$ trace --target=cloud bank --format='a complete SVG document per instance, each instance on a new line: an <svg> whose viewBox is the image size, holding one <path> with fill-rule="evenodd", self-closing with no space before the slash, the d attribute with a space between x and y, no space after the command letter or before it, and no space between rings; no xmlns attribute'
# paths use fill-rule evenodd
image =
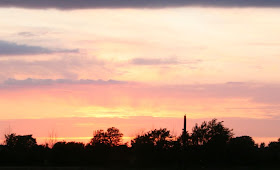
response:
<svg viewBox="0 0 280 170"><path fill-rule="evenodd" d="M0 7L11 7L43 9L49 8L64 9L79 9L102 8L157 8L178 7L191 6L214 7L280 7L280 0L79 0L81 1L75 0L16 0L2 0L0 3Z"/></svg>
<svg viewBox="0 0 280 170"><path fill-rule="evenodd" d="M80 51L77 49L70 50L68 49L50 49L38 46L23 45L11 42L5 41L0 40L0 56L9 56L28 55L33 55L42 54L61 53L70 53L74 52L75 53Z"/></svg>

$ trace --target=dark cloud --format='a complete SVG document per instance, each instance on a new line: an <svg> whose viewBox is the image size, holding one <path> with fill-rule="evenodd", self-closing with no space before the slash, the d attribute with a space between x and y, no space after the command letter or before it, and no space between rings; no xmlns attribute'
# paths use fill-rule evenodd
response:
<svg viewBox="0 0 280 170"><path fill-rule="evenodd" d="M98 8L157 8L176 7L191 6L214 7L280 7L280 0L78 0L19 0L0 0L0 7L10 7L31 8L35 8L44 9L48 8L65 9L77 9Z"/></svg>
<svg viewBox="0 0 280 170"><path fill-rule="evenodd" d="M18 44L4 41L0 41L0 56L20 55L26 55L41 54L45 54L52 53L53 51L49 49L37 46L20 45Z"/></svg>
<svg viewBox="0 0 280 170"><path fill-rule="evenodd" d="M42 54L61 53L75 53L80 51L77 49L50 49L38 46L36 46L24 45L11 42L5 41L0 40L0 56L7 56L26 55L31 55Z"/></svg>
<svg viewBox="0 0 280 170"><path fill-rule="evenodd" d="M35 79L29 78L27 79L22 80L14 79L9 79L3 82L2 86L37 86L44 85L63 84L94 84L99 85L116 84L121 84L125 83L124 81L110 80L105 80L97 79L99 80L85 79L76 80L66 79Z"/></svg>

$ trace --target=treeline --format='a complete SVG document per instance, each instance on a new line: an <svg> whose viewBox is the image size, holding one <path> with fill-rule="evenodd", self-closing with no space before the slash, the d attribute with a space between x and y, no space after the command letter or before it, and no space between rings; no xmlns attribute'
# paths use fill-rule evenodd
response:
<svg viewBox="0 0 280 170"><path fill-rule="evenodd" d="M191 133L187 132L183 133L179 136L173 136L168 129L155 129L145 133L137 135L131 142L131 147L126 144L122 143L123 134L117 128L113 127L109 128L105 131L99 130L95 132L91 141L87 144L75 142L56 142L51 149L48 145L38 145L35 138L30 135L22 135L11 134L5 135L4 145L0 146L0 165L5 166L75 166L118 167L159 167L182 168L186 167L231 166L279 166L280 158L280 138L274 142L270 142L266 147L264 143L259 145L249 136L234 137L233 130L225 127L222 123L214 119L208 122L204 122L200 125L196 124Z"/></svg>

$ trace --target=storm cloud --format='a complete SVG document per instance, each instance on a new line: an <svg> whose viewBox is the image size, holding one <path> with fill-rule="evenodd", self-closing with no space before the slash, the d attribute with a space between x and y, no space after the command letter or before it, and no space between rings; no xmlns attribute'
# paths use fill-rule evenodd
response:
<svg viewBox="0 0 280 170"><path fill-rule="evenodd" d="M4 41L0 40L0 56L9 56L28 55L33 55L42 54L61 53L66 53L79 52L79 50L77 49L70 50L66 49L50 49L38 46L34 46L18 44L13 42Z"/></svg>
<svg viewBox="0 0 280 170"><path fill-rule="evenodd" d="M81 1L73 0L14 0L2 0L0 3L0 7L11 7L43 9L49 8L64 9L79 9L102 8L159 8L178 7L191 6L214 7L280 7L280 0L79 0Z"/></svg>

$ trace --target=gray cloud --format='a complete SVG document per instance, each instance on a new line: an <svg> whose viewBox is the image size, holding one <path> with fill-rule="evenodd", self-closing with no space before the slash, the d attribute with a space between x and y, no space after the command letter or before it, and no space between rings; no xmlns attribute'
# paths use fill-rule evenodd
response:
<svg viewBox="0 0 280 170"><path fill-rule="evenodd" d="M11 78L2 83L1 86L7 87L7 86L11 87L18 86L38 86L45 85L64 84L95 84L99 85L116 84L121 84L126 83L123 81L111 80L107 80L97 79L99 80L85 79L74 80L68 79L34 79L30 78L22 80L15 79L11 79Z"/></svg>
<svg viewBox="0 0 280 170"><path fill-rule="evenodd" d="M130 61L131 64L138 65L169 65L186 64L196 64L200 62L201 62L201 60L185 61L178 60L175 56L174 58L168 58L164 59L160 58L154 58L150 59L146 58L135 58Z"/></svg>
<svg viewBox="0 0 280 170"><path fill-rule="evenodd" d="M28 37L33 37L37 35L31 32L19 32L18 34L19 36Z"/></svg>
<svg viewBox="0 0 280 170"><path fill-rule="evenodd" d="M169 58L171 59L152 59L140 58L136 58L132 60L131 59L131 63L137 65L157 65L172 64L178 64L178 61L175 59Z"/></svg>
<svg viewBox="0 0 280 170"><path fill-rule="evenodd" d="M104 65L104 61L94 58L95 57L90 58L86 58L81 56L75 57L64 56L56 59L46 60L37 60L29 61L17 59L12 58L12 59L0 61L0 80L5 80L12 77L16 77L18 75L25 75L29 77L46 77L48 78L53 77L57 77L69 79L78 79L80 70L90 73L89 76L93 77L102 78L101 74L102 75L110 74L111 70L108 70Z"/></svg>
<svg viewBox="0 0 280 170"><path fill-rule="evenodd" d="M37 8L44 9L48 8L65 9L77 9L100 8L157 8L176 7L191 6L214 7L280 7L280 0L79 0L81 1L73 0L14 0L0 0L0 7L9 7L32 8Z"/></svg>
<svg viewBox="0 0 280 170"><path fill-rule="evenodd" d="M0 41L0 56L19 55L24 55L41 54L45 54L52 53L53 51L49 49L37 46L20 45L18 44L4 41Z"/></svg>
<svg viewBox="0 0 280 170"><path fill-rule="evenodd" d="M252 106L248 106L244 105L239 107L239 109L243 108L267 110L279 110L280 106L280 83L270 84L261 83L239 82L230 82L228 83L206 84L193 84L171 85L166 85L151 87L146 87L142 89L136 89L141 95L145 96L146 93L149 98L164 98L163 97L174 99L172 98L187 100L209 98L218 99L244 99L244 104L246 104L246 101L250 101L254 103L261 103L266 105L256 108L252 108ZM229 109L234 109L232 108L226 108Z"/></svg>
<svg viewBox="0 0 280 170"><path fill-rule="evenodd" d="M77 49L50 49L38 46L35 46L23 45L11 42L4 41L0 40L0 56L7 56L26 55L31 55L42 54L61 53L76 53L80 51Z"/></svg>
<svg viewBox="0 0 280 170"><path fill-rule="evenodd" d="M207 84L189 85L178 87L177 87L179 91L197 94L200 96L219 98L246 98L255 102L262 103L274 104L279 105L280 103L280 88L279 84L266 84L258 83L238 82L227 82L229 83L219 84Z"/></svg>

